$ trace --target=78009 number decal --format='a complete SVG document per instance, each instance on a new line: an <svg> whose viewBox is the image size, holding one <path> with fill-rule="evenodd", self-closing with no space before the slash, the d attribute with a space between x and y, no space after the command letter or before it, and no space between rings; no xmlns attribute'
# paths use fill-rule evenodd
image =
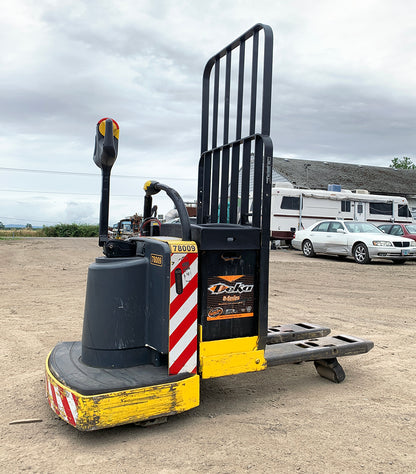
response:
<svg viewBox="0 0 416 474"><path fill-rule="evenodd" d="M195 243L193 242L169 242L170 248L172 253L196 253L197 251L197 247Z"/></svg>

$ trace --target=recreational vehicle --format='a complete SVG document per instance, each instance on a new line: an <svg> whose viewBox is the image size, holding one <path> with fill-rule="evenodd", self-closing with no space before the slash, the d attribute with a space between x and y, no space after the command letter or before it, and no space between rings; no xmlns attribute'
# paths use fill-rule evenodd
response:
<svg viewBox="0 0 416 474"><path fill-rule="evenodd" d="M330 191L306 189L298 189L273 187L272 191L271 210L271 235L272 243L276 240L283 240L286 244L290 244L296 230L304 229L322 219L335 219L365 221L371 222L376 225L393 222L410 223L414 222L406 198L395 196L373 195L365 191L355 192L345 190L339 191Z"/></svg>

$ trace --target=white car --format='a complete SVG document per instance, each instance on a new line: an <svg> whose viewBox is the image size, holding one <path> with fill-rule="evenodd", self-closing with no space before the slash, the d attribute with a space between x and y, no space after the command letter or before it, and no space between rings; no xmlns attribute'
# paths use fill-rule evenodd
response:
<svg viewBox="0 0 416 474"><path fill-rule="evenodd" d="M407 238L386 234L369 222L326 220L317 223L304 230L296 231L292 244L295 249L302 250L305 256L312 257L317 253L345 256L352 256L357 263L364 264L369 263L372 258L382 258L391 260L396 263L403 263L410 258L416 257L416 241Z"/></svg>

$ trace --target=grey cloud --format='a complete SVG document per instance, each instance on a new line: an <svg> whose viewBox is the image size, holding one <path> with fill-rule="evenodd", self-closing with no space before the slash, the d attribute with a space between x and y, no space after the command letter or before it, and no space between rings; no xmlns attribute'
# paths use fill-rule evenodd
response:
<svg viewBox="0 0 416 474"><path fill-rule="evenodd" d="M382 89L366 87L362 89L348 85L334 85L324 88L311 87L304 83L300 85L280 84L273 117L273 130L281 154L293 154L301 158L329 159L338 157L338 161L384 160L370 164L386 165L393 157L405 153L411 154L415 144L413 126L416 103L411 101L406 102L399 98L388 97Z"/></svg>
<svg viewBox="0 0 416 474"><path fill-rule="evenodd" d="M3 58L8 57L0 82L1 129L4 137L0 166L97 172L97 179L83 180L69 176L65 179L43 180L34 176L10 176L6 184L26 191L40 189L80 193L92 190L99 195L99 171L92 162L96 120L106 116L114 117L120 124L119 158L112 173L154 177L165 176L188 197L195 195L196 182L184 182L181 178L196 178L200 143L201 78L206 59L262 18L271 24L275 33L275 52L272 133L276 156L295 156L300 158L387 165L394 156L414 156L415 143L413 129L416 99L412 82L414 55L411 47L409 23L399 10L379 5L376 25L368 8L360 10L360 19L353 5L338 7L332 2L323 2L317 7L308 2L259 1L255 11L247 4L242 5L213 1L201 6L200 2L169 1L114 2L109 0L82 2L63 1L53 4L26 3L33 6L33 22L19 30L5 24L3 31L9 39ZM364 53L354 48L354 38L343 38L317 10L336 11L336 21L356 19L359 25L367 25L369 41ZM142 200L141 183L113 179L114 193L138 195L133 207ZM127 208L134 199L117 199L113 201L114 215L128 215ZM67 209L76 211L76 206L65 207L68 201L79 202L82 212L81 197L56 198L60 217ZM25 206L32 214L52 218L51 207ZM390 49L381 55L380 44L386 25ZM403 80L397 71L403 63ZM349 54L342 58L337 48ZM19 201L25 202L26 193Z"/></svg>
<svg viewBox="0 0 416 474"><path fill-rule="evenodd" d="M82 203L71 201L67 203L62 218L62 222L75 223L89 223L94 222L97 218L97 209L92 204L88 203Z"/></svg>

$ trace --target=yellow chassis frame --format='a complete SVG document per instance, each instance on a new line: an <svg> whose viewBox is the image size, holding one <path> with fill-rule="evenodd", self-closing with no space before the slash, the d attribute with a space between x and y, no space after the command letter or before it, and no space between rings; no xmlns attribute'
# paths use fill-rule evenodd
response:
<svg viewBox="0 0 416 474"><path fill-rule="evenodd" d="M49 369L48 358L46 362L47 394L50 406L60 418L76 427L79 431L89 431L112 427L118 425L138 422L176 414L199 406L200 380L199 375L194 375L183 380L170 383L96 395L83 395L67 387L56 379ZM69 418L65 409L66 401L61 398L66 397L73 405L73 416ZM51 390L55 390L55 397L51 395Z"/></svg>
<svg viewBox="0 0 416 474"><path fill-rule="evenodd" d="M179 381L121 391L90 395L83 395L60 382L52 373L49 368L49 355L46 361L46 390L49 403L51 407L59 417L81 431L91 431L173 415L189 410L198 406L200 402L200 378L206 379L230 375L264 370L267 366L263 350L258 350L258 337L250 337L211 341L199 341L199 369L200 375L196 374Z"/></svg>
<svg viewBox="0 0 416 474"><path fill-rule="evenodd" d="M258 350L258 336L210 341L200 341L199 346L199 371L203 379L207 379L212 378L250 372L261 371L267 369L267 362L264 356L264 350ZM200 327L200 340L202 331Z"/></svg>

